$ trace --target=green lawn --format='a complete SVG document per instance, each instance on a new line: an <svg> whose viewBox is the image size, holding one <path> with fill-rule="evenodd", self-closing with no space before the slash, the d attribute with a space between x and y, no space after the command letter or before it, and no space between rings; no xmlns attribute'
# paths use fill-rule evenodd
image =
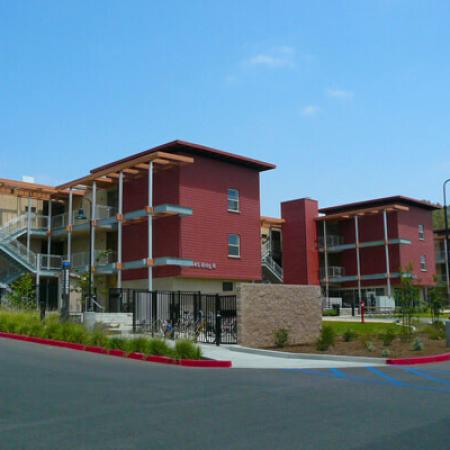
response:
<svg viewBox="0 0 450 450"><path fill-rule="evenodd" d="M398 333L401 331L401 327L392 323L365 323L363 324L359 322L347 322L327 321L323 321L323 325L329 326L334 329L335 333L338 335L342 335L345 331L350 329L354 331L360 335L367 334L377 334L385 331L390 328L394 330Z"/></svg>

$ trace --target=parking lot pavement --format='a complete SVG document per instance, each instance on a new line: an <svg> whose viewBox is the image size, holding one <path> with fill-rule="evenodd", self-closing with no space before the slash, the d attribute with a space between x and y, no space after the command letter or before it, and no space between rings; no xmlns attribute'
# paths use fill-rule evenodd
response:
<svg viewBox="0 0 450 450"><path fill-rule="evenodd" d="M362 358L358 361L352 358L354 360L345 360L345 358L325 358L317 359L314 357L309 358L305 356L297 357L293 354L277 352L263 351L257 351L253 354L253 350L234 345L224 345L218 346L207 344L200 344L205 357L218 360L231 360L233 368L258 369L282 369L333 368L356 367L362 367L384 365L384 360L375 358Z"/></svg>
<svg viewBox="0 0 450 450"><path fill-rule="evenodd" d="M5 339L0 339L0 448L10 450L114 450L167 449L200 450L250 450L255 449L310 450L373 450L448 449L450 416L449 403L450 362L420 367L352 367L268 369L203 369L157 364Z"/></svg>
<svg viewBox="0 0 450 450"><path fill-rule="evenodd" d="M426 365L420 366L398 367L387 366L383 367L361 367L350 370L343 370L339 368L317 369L285 369L287 370L296 371L300 376L327 378L346 382L373 385L381 385L391 388L450 394L450 365L440 364L442 365Z"/></svg>

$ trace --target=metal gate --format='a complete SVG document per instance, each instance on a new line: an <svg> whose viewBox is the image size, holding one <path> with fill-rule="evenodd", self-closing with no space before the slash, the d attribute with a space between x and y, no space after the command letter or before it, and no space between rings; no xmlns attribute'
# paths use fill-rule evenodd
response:
<svg viewBox="0 0 450 450"><path fill-rule="evenodd" d="M237 343L237 330L236 297L231 295L205 294L198 292L166 291L152 291L133 289L110 289L109 312L133 312L133 332L141 332L150 333L154 336L166 337L175 339L184 338L191 339L205 343L218 343L233 344Z"/></svg>

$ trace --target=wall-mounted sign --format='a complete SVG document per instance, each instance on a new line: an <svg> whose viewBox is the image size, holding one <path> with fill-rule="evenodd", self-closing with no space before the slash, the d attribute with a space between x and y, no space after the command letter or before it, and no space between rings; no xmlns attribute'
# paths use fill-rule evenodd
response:
<svg viewBox="0 0 450 450"><path fill-rule="evenodd" d="M216 268L216 263L194 261L193 263L193 267L196 268L200 269L215 270Z"/></svg>

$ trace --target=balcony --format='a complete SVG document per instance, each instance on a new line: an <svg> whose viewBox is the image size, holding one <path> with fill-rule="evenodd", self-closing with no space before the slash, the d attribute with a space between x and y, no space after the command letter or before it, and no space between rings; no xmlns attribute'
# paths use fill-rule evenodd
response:
<svg viewBox="0 0 450 450"><path fill-rule="evenodd" d="M116 252L109 251L95 250L95 266L105 266L110 264L114 264L117 260L117 256ZM72 254L72 267L75 269L80 269L89 267L89 252L78 252Z"/></svg>
<svg viewBox="0 0 450 450"><path fill-rule="evenodd" d="M443 250L438 250L440 251L436 251L435 255L436 261L436 263L442 264L446 262L446 260L445 251Z"/></svg>
<svg viewBox="0 0 450 450"><path fill-rule="evenodd" d="M327 279L332 279L344 277L345 274L344 267L340 266L329 266L328 269L328 274ZM323 266L320 271L321 280L322 278L323 280L326 276L325 268Z"/></svg>
<svg viewBox="0 0 450 450"><path fill-rule="evenodd" d="M117 208L103 205L97 205L96 208L96 220L100 221L112 218L116 216L117 212ZM52 229L65 228L69 224L68 213L64 213L52 217ZM88 223L90 216L90 209L89 211L85 211L86 217L85 219L78 219L77 217L78 211L73 211L72 218L73 226L82 225Z"/></svg>
<svg viewBox="0 0 450 450"><path fill-rule="evenodd" d="M343 236L337 235L327 235L327 248L334 247L336 247L344 244L344 240ZM319 236L318 241L319 249L323 249L324 247L324 236Z"/></svg>

